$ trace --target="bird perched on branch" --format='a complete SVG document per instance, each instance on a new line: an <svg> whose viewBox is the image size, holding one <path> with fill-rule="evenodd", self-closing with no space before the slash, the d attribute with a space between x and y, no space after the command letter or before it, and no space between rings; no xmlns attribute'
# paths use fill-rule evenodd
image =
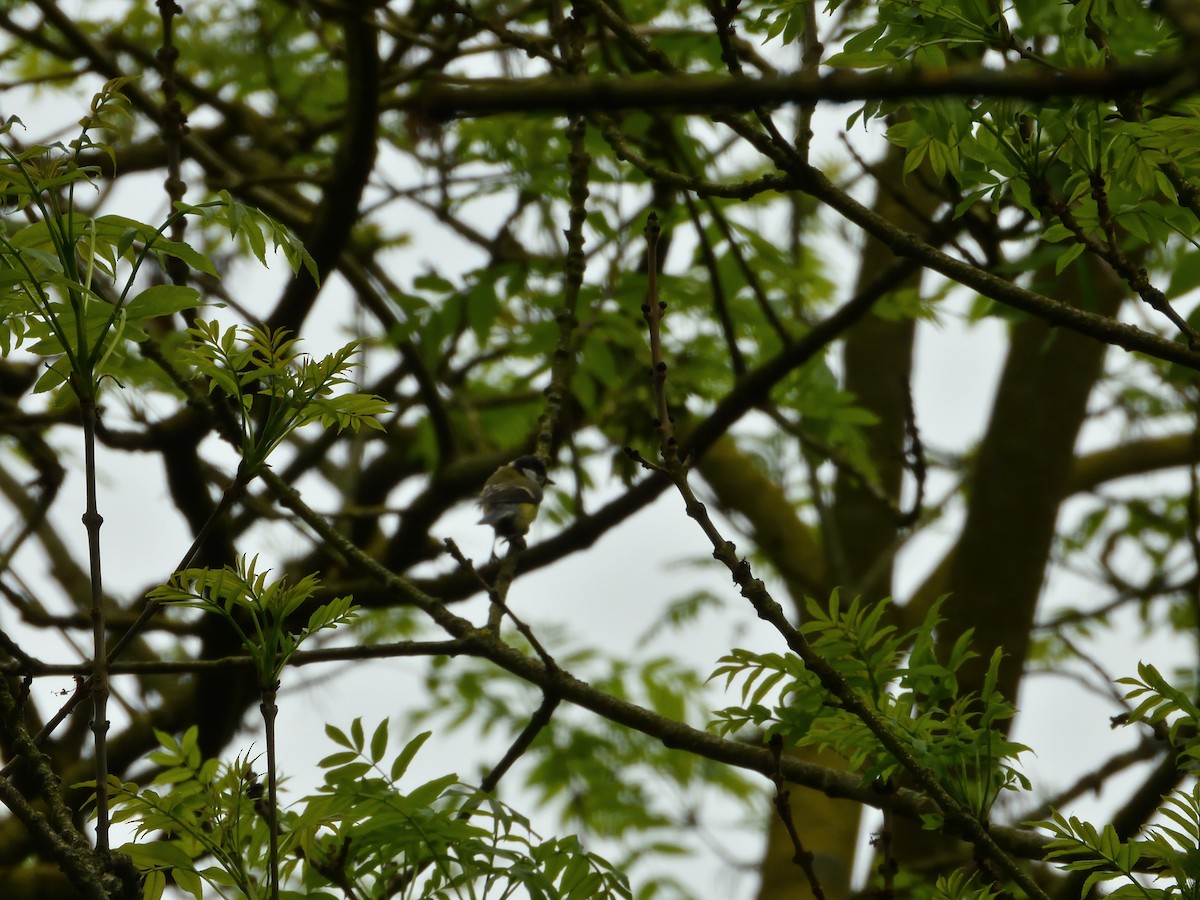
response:
<svg viewBox="0 0 1200 900"><path fill-rule="evenodd" d="M510 546L524 547L524 538L536 516L544 494L544 486L555 483L548 477L543 462L533 455L522 455L511 462L498 468L487 480L482 488L478 502L484 514L478 523L492 526L495 532L493 544L493 557L495 557L495 539L504 538Z"/></svg>

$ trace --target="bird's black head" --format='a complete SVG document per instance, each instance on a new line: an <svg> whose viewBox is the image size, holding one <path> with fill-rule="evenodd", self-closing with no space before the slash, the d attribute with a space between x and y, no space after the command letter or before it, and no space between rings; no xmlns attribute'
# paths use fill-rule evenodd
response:
<svg viewBox="0 0 1200 900"><path fill-rule="evenodd" d="M548 477L545 466L540 459L532 455L523 455L511 461L510 465L541 484L554 484Z"/></svg>

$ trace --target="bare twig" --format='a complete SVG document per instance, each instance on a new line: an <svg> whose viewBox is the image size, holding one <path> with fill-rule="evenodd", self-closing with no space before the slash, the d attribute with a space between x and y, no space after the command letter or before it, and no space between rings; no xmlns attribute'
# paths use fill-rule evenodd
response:
<svg viewBox="0 0 1200 900"><path fill-rule="evenodd" d="M666 399L665 387L667 372L667 365L663 357L661 341L661 321L667 307L666 302L659 300L657 278L659 265L657 250L661 230L657 215L651 211L644 231L647 248L647 300L642 306L643 317L647 323L650 337L652 363L648 374L651 379L656 403L654 426L660 437L660 454L668 469L678 459L678 443Z"/></svg>
<svg viewBox="0 0 1200 900"><path fill-rule="evenodd" d="M470 572L488 594L492 604L488 622L489 629L497 629L503 616L507 615L548 669L557 669L557 665L526 623L522 620L507 606L504 598L511 580L511 571L515 571L515 561L510 572L510 576L500 581L510 559L515 559L516 554L511 551L502 564L495 584L491 586L475 568L471 560L464 555L454 540L447 538L444 543L454 559L466 570ZM502 584L505 594L496 586Z"/></svg>
<svg viewBox="0 0 1200 900"><path fill-rule="evenodd" d="M918 759L907 744L826 658L817 653L804 635L790 623L782 606L772 597L763 581L754 577L749 561L738 557L734 543L725 539L688 483L687 460L679 458L668 415L665 396L666 364L662 358L657 283L650 268L649 293L642 312L648 324L657 411L660 417L659 432L665 471L684 501L686 514L697 523L713 546L713 556L728 569L742 596L750 603L759 617L770 624L822 685L845 710L857 718L939 806L946 822L958 830L971 842L980 856L989 859L1033 900L1050 900L1047 894L1021 866L997 844L989 826L952 795L935 772ZM658 222L652 215L646 230L648 248L652 254L658 238Z"/></svg>
<svg viewBox="0 0 1200 900"><path fill-rule="evenodd" d="M901 514L900 523L901 527L910 527L916 523L920 517L924 501L927 466L924 448L916 421L916 416L912 393L911 382L905 378L903 387L905 432L907 437L907 445L904 452L905 461L915 480L915 493L911 509Z"/></svg>
<svg viewBox="0 0 1200 900"><path fill-rule="evenodd" d="M189 567L211 530L220 519L237 501L245 491L250 479L240 468L238 477L225 492L205 525L198 534L175 571ZM94 675L78 683L74 692L57 712L45 724L34 738L35 745L41 745L79 704L91 693ZM105 656L106 666L112 664L162 607L160 603L148 602L135 620L107 652ZM0 778L8 776L19 757L15 757L0 770Z"/></svg>
<svg viewBox="0 0 1200 900"><path fill-rule="evenodd" d="M269 831L268 843L269 855L269 881L272 900L278 900L280 888L279 883L279 827L276 736L275 725L278 714L277 697L280 682L261 686L260 711L263 717L267 758L268 776L268 790L267 823Z"/></svg>
<svg viewBox="0 0 1200 900"><path fill-rule="evenodd" d="M773 733L769 741L769 748L775 760L776 768L772 779L776 788L773 801L776 812L780 818L793 845L793 863L799 866L808 882L810 890L815 900L824 900L825 895L813 866L813 853L805 849L794 822L790 802L790 791L786 788L786 784L782 771L782 758L783 742L781 734Z"/></svg>
<svg viewBox="0 0 1200 900"><path fill-rule="evenodd" d="M167 176L164 185L171 209L185 198L187 187L182 175L183 139L187 131L187 119L179 99L176 66L179 52L174 43L174 18L184 12L174 0L156 0L162 25L162 43L155 60L159 68L163 97L160 128L166 152ZM174 285L186 284L189 271L188 265L181 258L168 256L165 263L167 274ZM183 242L187 221L185 216L177 216L171 224L170 234L172 241Z"/></svg>
<svg viewBox="0 0 1200 900"><path fill-rule="evenodd" d="M289 660L289 665L294 667L319 663L420 656L456 656L469 653L469 646L457 640L436 641L404 641L345 647L334 647L308 651L297 651ZM113 663L109 669L110 675L134 675L183 674L228 669L247 669L255 667L253 658L242 654L216 658L181 661L163 660L144 660ZM24 674L35 677L85 676L91 672L91 663L49 663L25 654L21 658L0 665L0 674ZM5 640L0 639L0 647L11 653Z"/></svg>
<svg viewBox="0 0 1200 900"><path fill-rule="evenodd" d="M505 613L512 615L506 604L507 593L516 574L517 565L521 553L525 548L524 540L519 536L514 536L508 543L508 551L499 566L494 580L487 590L491 604L487 620L487 627L497 632Z"/></svg>
<svg viewBox="0 0 1200 900"><path fill-rule="evenodd" d="M1075 800L1088 793L1098 794L1110 781L1113 776L1133 766L1154 758L1162 752L1162 743L1155 739L1147 738L1131 749L1115 755L1093 770L1081 776L1074 782L1051 797L1047 798L1036 806L1013 818L1017 821L1031 822L1047 818L1056 810L1065 808Z"/></svg>
<svg viewBox="0 0 1200 900"><path fill-rule="evenodd" d="M871 843L876 848L879 859L877 870L881 878L882 886L877 896L881 900L892 900L895 896L895 876L898 870L898 863L893 853L894 833L894 817L890 804L885 803L880 806L883 817L880 829L873 837ZM878 785L881 796L888 797L894 792L894 786L888 783Z"/></svg>
<svg viewBox="0 0 1200 900"><path fill-rule="evenodd" d="M577 306L586 268L584 225L586 221L591 158L586 149L586 122L581 115L569 117L565 133L569 149L567 161L569 174L567 197L569 203L568 222L565 234L567 244L563 275L563 300L561 309L557 315L558 334L551 364L551 380L545 392L545 405L539 418L536 435L536 454L544 460L553 459L561 415L570 397L569 383L577 362L576 332L578 328ZM569 72L581 73L585 26L577 9L560 24L560 50ZM549 4L552 11L559 9L558 4Z"/></svg>

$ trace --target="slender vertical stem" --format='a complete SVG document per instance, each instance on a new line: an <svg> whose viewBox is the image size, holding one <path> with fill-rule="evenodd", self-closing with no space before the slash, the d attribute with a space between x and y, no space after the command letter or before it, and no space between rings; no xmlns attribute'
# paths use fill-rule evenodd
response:
<svg viewBox="0 0 1200 900"><path fill-rule="evenodd" d="M186 196L186 184L182 177L182 159L183 139L187 129L187 120L179 100L176 67L179 51L174 44L174 18L184 11L174 0L156 0L162 24L162 44L156 55L156 62L162 78L163 101L161 128L167 159L168 176L164 183L172 208ZM178 257L166 257L165 268L173 284L185 284L188 276L188 265ZM186 226L186 216L178 216L172 221L170 238L182 243Z"/></svg>
<svg viewBox="0 0 1200 900"><path fill-rule="evenodd" d="M579 340L576 334L579 324L577 309L586 270L587 258L584 251L591 158L586 147L587 121L583 115L569 116L565 132L568 143L568 227L564 230L567 247L563 272L563 302L557 315L558 335L551 363L551 380L544 394L546 402L539 420L536 436L536 454L544 460L555 458L556 442L561 439L561 419L571 394L569 385L578 361ZM570 17L564 20L559 2L551 2L548 7L553 33L558 35L559 48L569 75L580 77L585 74L583 55L587 28L580 9L574 9Z"/></svg>
<svg viewBox="0 0 1200 900"><path fill-rule="evenodd" d="M260 708L264 721L266 741L268 776L268 813L270 888L272 900L279 900L278 811L275 722L278 710L276 699L280 682L276 681L262 689L262 698Z"/></svg>
<svg viewBox="0 0 1200 900"><path fill-rule="evenodd" d="M239 469L237 480L227 488L213 512L197 534L191 546L173 571L179 571L190 566L210 533L222 516L230 510L246 492L252 476L243 469ZM90 693L96 677L94 673L86 679L51 718L45 724L34 738L34 744L39 747ZM107 664L113 663L163 606L158 602L148 602L134 622L116 640L106 654ZM21 756L16 756L0 768L0 778L10 775ZM98 577L99 568L97 564L96 571Z"/></svg>
<svg viewBox="0 0 1200 900"><path fill-rule="evenodd" d="M667 406L665 385L668 367L664 357L661 340L661 322L667 304L659 299L657 274L659 265L658 249L661 227L656 213L650 212L644 232L647 250L646 260L647 270L647 301L642 308L643 316L648 326L652 363L649 373L652 380L656 402L656 428L659 434L661 456L669 467L678 460L678 445L673 428L673 422Z"/></svg>
<svg viewBox="0 0 1200 900"><path fill-rule="evenodd" d="M88 537L91 598L91 617L93 632L93 669L91 689L93 704L92 728L94 736L96 810L97 814L96 837L97 849L103 853L109 850L106 737L108 729L107 706L109 692L106 626L103 599L100 540L100 528L104 520L98 511L97 492L96 441L97 408L93 386L77 383L75 387L80 400L85 457L86 507L82 518Z"/></svg>
<svg viewBox="0 0 1200 900"><path fill-rule="evenodd" d="M824 49L819 39L817 27L817 13L815 4L808 4L805 10L805 22L802 40L802 72L817 73ZM813 136L812 121L815 110L815 103L799 105L795 145L804 160L808 162L810 146Z"/></svg>

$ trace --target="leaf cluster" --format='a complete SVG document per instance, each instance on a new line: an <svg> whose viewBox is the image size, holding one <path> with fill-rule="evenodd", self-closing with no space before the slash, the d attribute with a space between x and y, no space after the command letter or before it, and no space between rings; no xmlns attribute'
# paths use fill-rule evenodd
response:
<svg viewBox="0 0 1200 900"><path fill-rule="evenodd" d="M15 218L0 220L0 353L6 356L25 343L30 352L52 359L34 391L49 391L69 381L73 391L91 396L105 373L119 379L128 366L127 343L146 341L148 322L196 307L201 296L197 288L182 284L144 283L145 264L152 259L162 270L168 257L179 260L193 270L216 278L218 272L209 258L186 243L164 237L175 221L187 215L227 227L231 238L242 241L265 266L268 241L285 256L294 273L303 265L316 280L316 264L293 233L273 218L221 191L212 202L196 205L182 203L157 227L116 213L90 216L78 201L76 191L81 185L96 189L101 168L81 161L85 152L106 154L115 164L115 148L94 138L93 130L118 131L120 118L129 115L128 104L120 89L132 79L120 78L108 81L94 99L90 114L81 121L81 134L68 145L58 142L23 147L11 137L20 120L12 116L0 126L0 161L0 194L14 212L27 211L31 221L19 227ZM346 347L341 356L302 367L293 389L312 394L301 401L301 422L319 418L326 424L355 427L383 406L359 396L335 400L325 397L354 351ZM252 449L267 452L275 445L257 442ZM268 416L270 428L280 429L284 425Z"/></svg>
<svg viewBox="0 0 1200 900"><path fill-rule="evenodd" d="M1086 872L1079 896L1086 897L1096 885L1116 881L1123 882L1105 896L1125 900L1163 900L1175 897L1192 900L1200 896L1200 785L1171 794L1158 809L1158 816L1167 821L1149 826L1144 837L1123 841L1110 823L1098 829L1090 823L1056 813L1050 819L1036 824L1050 832L1052 838L1046 846L1048 859L1058 860L1065 871ZM1155 875L1159 883L1146 883L1146 873Z"/></svg>
<svg viewBox="0 0 1200 900"><path fill-rule="evenodd" d="M1135 250L1159 255L1183 242L1195 249L1200 221L1184 187L1200 174L1194 140L1193 101L1172 96L1160 105L1152 95L1135 105L1122 98L1063 97L1036 104L1006 97L985 97L965 103L945 96L869 102L850 117L848 128L858 119L888 118L888 138L905 149L904 174L928 170L938 182L954 183L956 216L962 216L977 204L989 204L993 213L1007 207L1019 212L1024 224L1013 232L1038 236L1048 246L1019 265L1033 268L1048 254L1058 273L1086 251L1110 257ZM841 49L824 61L833 67L940 73L989 69L984 60L999 58L1007 71L1052 73L1067 68L1094 68L1179 53L1179 39L1149 7L1128 0L1043 4L1023 0L1002 7L978 0L882 0L872 20L853 30ZM797 36L794 11L777 6L772 26L787 38Z"/></svg>
<svg viewBox="0 0 1200 900"><path fill-rule="evenodd" d="M120 215L89 216L80 206L75 193L79 186L92 186L99 168L79 162L82 150L111 152L111 148L93 138L90 128L113 128L112 115L126 112L120 88L128 78L108 82L94 101L79 137L68 146L58 142L22 147L11 135L19 120L13 116L0 127L0 193L14 211L29 212L27 224L18 226L15 216L0 223L0 350L5 356L28 341L30 352L53 359L34 389L47 392L70 380L74 390L90 397L103 373L119 373L127 341L145 341L147 321L194 306L199 293L189 286L154 284L137 289L145 262L173 257L198 270L215 275L211 262L187 245L163 237L171 219L158 228Z"/></svg>
<svg viewBox="0 0 1200 900"><path fill-rule="evenodd" d="M257 571L257 558L241 556L235 567L186 569L175 574L170 581L151 590L147 596L151 602L198 609L218 615L234 629L243 647L253 658L260 685L264 688L276 684L283 669L304 641L319 631L336 627L352 619L357 609L349 596L336 598L313 609L306 622L298 631L291 630L290 618L312 600L319 587L319 578L310 574L293 583L283 579L268 581L269 570Z"/></svg>
<svg viewBox="0 0 1200 900"><path fill-rule="evenodd" d="M331 725L325 732L341 749L320 761L325 781L316 794L304 797L284 812L281 830L283 898L331 898L346 891L361 898L507 897L517 890L540 900L632 897L625 879L603 858L586 851L576 837L541 839L520 813L446 774L406 790L399 785L430 732L419 734L393 754L388 752L389 728L385 719L367 736L361 719L355 719L348 733ZM148 758L162 769L147 788L113 779L114 820L134 824L137 839L120 848L144 873L144 900L161 897L168 879L199 900L205 884L221 897L233 889L250 900L267 896L263 864L266 854L267 826L262 803L263 789L245 756L226 766L214 760L200 761L194 726L179 739L156 731L161 747Z"/></svg>
<svg viewBox="0 0 1200 900"><path fill-rule="evenodd" d="M1200 708L1189 693L1173 684L1151 664L1143 662L1138 664L1138 677L1127 677L1116 680L1118 684L1129 685L1132 689L1126 695L1126 700L1137 701L1136 705L1122 720L1129 724L1144 722L1167 737L1180 761L1190 764L1200 757Z"/></svg>
<svg viewBox="0 0 1200 900"><path fill-rule="evenodd" d="M808 620L800 628L816 653L826 660L921 765L931 770L952 795L983 819L1001 791L1030 787L1013 761L1028 748L1006 738L1001 724L1013 715L1015 709L996 692L1000 651L992 657L981 693L959 696L956 672L969 657L970 633L960 636L944 662L937 659L934 632L939 620L936 604L922 624L904 635L886 621L887 600L870 605L857 598L845 605L835 591L826 608L810 598L807 603ZM786 747L813 746L837 751L866 782L890 782L903 770L903 763L887 750L861 718L845 710L822 686L816 675L795 654L759 653L738 649L721 659L711 678L724 677L726 687L740 681L742 705L717 710L711 726L724 735L755 728L783 738ZM937 828L941 821L931 816L925 824Z"/></svg>
<svg viewBox="0 0 1200 900"><path fill-rule="evenodd" d="M146 758L161 769L147 787L110 777L111 822L132 824L135 839L117 849L131 859L143 874L143 899L156 900L163 895L168 879L181 890L201 900L205 883L219 896L228 896L231 887L248 899L263 896L258 862L267 856L267 830L262 811L263 788L247 754L228 764L202 759L198 745L198 728L192 725L180 738L155 730L160 747Z"/></svg>
<svg viewBox="0 0 1200 900"><path fill-rule="evenodd" d="M1086 897L1096 884L1117 881L1123 882L1107 895L1122 900L1161 900L1168 897L1181 897L1193 900L1200 896L1200 784L1193 783L1189 788L1173 792L1159 805L1155 820L1140 836L1124 841L1111 823L1100 828L1079 818L1054 812L1050 819L1035 824L1052 834L1047 846L1047 859L1058 860L1064 870L1088 873L1081 886L1081 897ZM1174 685L1149 663L1140 663L1137 677L1118 678L1118 683L1132 687L1125 698L1138 703L1124 718L1125 724L1146 723L1168 740L1182 765L1191 767L1200 755L1200 709L1187 692ZM1154 874L1165 886L1146 884L1145 874Z"/></svg>
<svg viewBox="0 0 1200 900"><path fill-rule="evenodd" d="M349 372L359 351L359 342L352 342L318 360L297 351L298 339L290 337L283 328L269 333L265 327L222 327L217 321L198 321L189 332L195 342L179 349L179 359L208 380L208 393L218 391L232 401L239 418L243 472L253 474L294 429L317 421L327 428L358 430L362 426L382 431L383 426L376 417L387 410L387 403L378 396L355 392L334 393L335 388L350 383Z"/></svg>

